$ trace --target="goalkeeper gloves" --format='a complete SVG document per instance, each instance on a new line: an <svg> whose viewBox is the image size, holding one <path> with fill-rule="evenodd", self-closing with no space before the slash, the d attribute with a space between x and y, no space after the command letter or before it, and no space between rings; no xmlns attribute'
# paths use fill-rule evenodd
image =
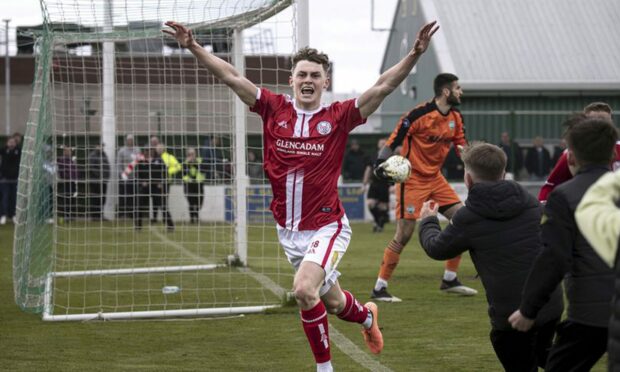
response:
<svg viewBox="0 0 620 372"><path fill-rule="evenodd" d="M388 176L385 172L384 164L386 159L377 159L374 164L373 168L373 172L376 177L381 180L384 180L389 182L393 182L390 176Z"/></svg>

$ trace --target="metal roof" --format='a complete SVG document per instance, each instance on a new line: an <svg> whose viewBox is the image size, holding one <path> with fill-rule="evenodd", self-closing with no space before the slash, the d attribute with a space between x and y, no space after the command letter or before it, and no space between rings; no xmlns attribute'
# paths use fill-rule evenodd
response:
<svg viewBox="0 0 620 372"><path fill-rule="evenodd" d="M513 90L556 90L560 89L595 90L620 90L620 0L419 0L420 9L426 20L438 19L441 28L432 48L443 71L457 73L464 88L484 90L508 89Z"/></svg>

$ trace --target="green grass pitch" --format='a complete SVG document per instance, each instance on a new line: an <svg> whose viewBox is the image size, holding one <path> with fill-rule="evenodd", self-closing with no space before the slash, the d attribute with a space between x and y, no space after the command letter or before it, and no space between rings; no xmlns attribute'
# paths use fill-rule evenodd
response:
<svg viewBox="0 0 620 372"><path fill-rule="evenodd" d="M14 303L11 266L13 230L9 225L0 227L0 344L0 371L92 371L132 370L147 371L314 371L314 362L301 327L297 307L289 306L262 314L221 318L169 320L63 322L43 322L38 314L23 313ZM403 303L389 304L379 303L380 321L385 341L385 348L381 356L369 356L393 371L500 371L501 367L494 354L488 338L490 329L483 290L468 255L464 256L459 274L462 282L479 290L480 294L474 297L460 297L439 292L439 287L443 264L427 258L420 247L416 236L405 250L389 290L403 299ZM350 290L360 301L365 302L374 283L384 247L394 233L394 225L390 224L384 233L373 234L369 224L353 224L353 240L340 265L342 287ZM249 254L267 257L258 270L267 274L281 286L289 288L292 281L291 271L277 246L255 243L274 240L274 228L250 231L250 245L261 251ZM358 325L344 322L331 315L329 323L366 353ZM366 368L332 344L333 365L337 371L360 371ZM183 242L191 241L192 228L180 225L175 233L166 235L169 240ZM104 234L110 253L129 239L119 234ZM172 263L163 250L149 257L153 264ZM201 252L199 245L185 247L187 251L203 256L213 252L213 259L219 259L220 251ZM247 280L246 286L265 294L254 282ZM207 232L200 232L203 239L220 239ZM603 359L593 371L604 371L606 363ZM150 244L156 244L156 237L146 232ZM69 260L64 263L73 269L78 269L80 259L73 266ZM213 275L206 275L200 280L216 280ZM117 252L136 252L135 247ZM149 298L146 294L147 301L158 302L158 298ZM88 245L77 243L74 250ZM82 298L83 304L88 307L89 300ZM82 238L75 236L70 239L75 242Z"/></svg>

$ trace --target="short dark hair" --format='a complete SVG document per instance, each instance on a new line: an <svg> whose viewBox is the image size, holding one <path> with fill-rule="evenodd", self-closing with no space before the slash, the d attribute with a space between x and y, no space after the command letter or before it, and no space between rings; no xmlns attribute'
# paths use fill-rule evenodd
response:
<svg viewBox="0 0 620 372"><path fill-rule="evenodd" d="M605 112L611 114L612 110L610 105L604 102L593 102L585 106L583 111L586 115L587 114L591 112Z"/></svg>
<svg viewBox="0 0 620 372"><path fill-rule="evenodd" d="M569 126L564 135L568 148L572 151L580 165L593 164L603 164L608 165L612 158L616 143L618 139L618 131L611 122L600 118L593 117L578 121Z"/></svg>
<svg viewBox="0 0 620 372"><path fill-rule="evenodd" d="M445 88L453 82L459 80L457 76L453 74L449 73L442 73L438 75L437 75L434 80L434 89L435 97L439 97L441 94L443 89Z"/></svg>
<svg viewBox="0 0 620 372"><path fill-rule="evenodd" d="M328 73L329 71L329 58L327 54L320 52L316 49L308 47L304 47L292 56L292 70L294 70L298 62L305 60L312 62L317 63L322 65L325 72Z"/></svg>
<svg viewBox="0 0 620 372"><path fill-rule="evenodd" d="M505 170L507 161L506 155L502 149L492 144L481 142L473 142L465 149L462 155L462 159L467 170L473 174L476 180L485 181L497 181L501 180Z"/></svg>

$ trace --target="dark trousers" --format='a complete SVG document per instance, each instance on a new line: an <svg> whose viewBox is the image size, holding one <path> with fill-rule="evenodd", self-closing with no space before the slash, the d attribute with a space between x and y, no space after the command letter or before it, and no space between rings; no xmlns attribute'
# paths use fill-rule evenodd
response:
<svg viewBox="0 0 620 372"><path fill-rule="evenodd" d="M136 202L136 207L133 213L134 224L137 229L142 227L142 218L148 218L150 200L149 202L149 198L150 190L149 186L137 186L137 192L134 197Z"/></svg>
<svg viewBox="0 0 620 372"><path fill-rule="evenodd" d="M132 218L136 209L137 203L135 199L135 188L136 190L135 180L128 180L124 181L119 181L119 202L118 213L121 218Z"/></svg>
<svg viewBox="0 0 620 372"><path fill-rule="evenodd" d="M203 188L201 183L184 183L184 189L186 198L189 204L190 219L191 223L199 221L199 213L204 199L203 194Z"/></svg>
<svg viewBox="0 0 620 372"><path fill-rule="evenodd" d="M490 335L491 342L496 354L506 372L518 372L537 371L539 366L544 368L548 353L552 343L557 321L551 321L539 327L536 327L527 332L522 332L514 330L491 330Z"/></svg>
<svg viewBox="0 0 620 372"><path fill-rule="evenodd" d="M102 211L106 201L107 185L106 180L101 181L89 183L90 216L93 219L99 220L103 218Z"/></svg>
<svg viewBox="0 0 620 372"><path fill-rule="evenodd" d="M6 216L7 218L11 218L15 216L16 205L17 191L17 180L10 180L4 179L0 181L0 192L1 196L0 205L0 216Z"/></svg>
<svg viewBox="0 0 620 372"><path fill-rule="evenodd" d="M58 215L63 218L70 219L74 217L73 214L76 212L77 200L74 196L77 190L77 186L75 182L71 181L63 181L58 183L58 199L57 203L58 207Z"/></svg>
<svg viewBox="0 0 620 372"><path fill-rule="evenodd" d="M546 371L568 372L569 371L590 371L607 349L608 327L597 327L584 325L567 320L561 323L557 328L557 334L555 342L551 348L547 362L547 367Z"/></svg>
<svg viewBox="0 0 620 372"><path fill-rule="evenodd" d="M174 228L174 224L171 217L168 207L168 186L165 184L159 188L156 184L151 186L151 194L153 197L153 209L156 211L161 209L162 213L163 219L168 228L170 229Z"/></svg>

